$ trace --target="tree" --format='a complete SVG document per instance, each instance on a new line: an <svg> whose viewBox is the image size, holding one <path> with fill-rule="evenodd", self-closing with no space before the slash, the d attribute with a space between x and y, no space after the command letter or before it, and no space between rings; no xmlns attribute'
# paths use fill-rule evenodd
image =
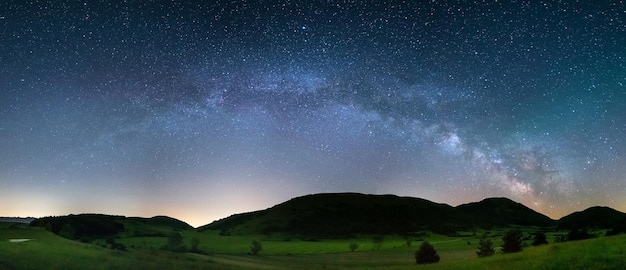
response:
<svg viewBox="0 0 626 270"><path fill-rule="evenodd" d="M57 234L65 238L74 240L76 237L76 231L74 227L69 223L66 223Z"/></svg>
<svg viewBox="0 0 626 270"><path fill-rule="evenodd" d="M477 256L480 257L484 257L493 255L494 253L493 243L492 243L491 239L487 238L486 234L485 234L480 238L479 243L478 249L476 252Z"/></svg>
<svg viewBox="0 0 626 270"><path fill-rule="evenodd" d="M182 233L180 232L172 232L168 238L167 243L165 247L165 249L172 251L179 252L181 252L185 250L185 248L183 244L183 240Z"/></svg>
<svg viewBox="0 0 626 270"><path fill-rule="evenodd" d="M116 250L125 251L127 250L125 246L123 244L119 243L116 242L114 238L110 237L112 238L107 238L105 242L107 244L109 244L110 249Z"/></svg>
<svg viewBox="0 0 626 270"><path fill-rule="evenodd" d="M350 251L353 252L357 249L358 249L359 245L356 243L350 243L349 246Z"/></svg>
<svg viewBox="0 0 626 270"><path fill-rule="evenodd" d="M412 238L408 237L406 238L405 239L405 244L407 247L411 247L413 240Z"/></svg>
<svg viewBox="0 0 626 270"><path fill-rule="evenodd" d="M118 243L117 242L110 245L110 247L111 249L116 250L123 251L127 251L126 246L122 245L124 244Z"/></svg>
<svg viewBox="0 0 626 270"><path fill-rule="evenodd" d="M503 252L508 253L518 252L522 250L522 234L520 231L516 230L510 230L504 234L503 239L502 237L503 243Z"/></svg>
<svg viewBox="0 0 626 270"><path fill-rule="evenodd" d="M250 254L253 255L258 255L258 253L262 250L262 246L260 241L256 240L253 240L251 243L250 250Z"/></svg>
<svg viewBox="0 0 626 270"><path fill-rule="evenodd" d="M615 235L626 232L626 218L623 218L619 223L614 226L611 230L606 232L606 236L610 236Z"/></svg>
<svg viewBox="0 0 626 270"><path fill-rule="evenodd" d="M200 241L198 237L193 237L191 240L191 252L199 253L200 250L198 248Z"/></svg>
<svg viewBox="0 0 626 270"><path fill-rule="evenodd" d="M567 239L568 241L572 241L581 240L587 239L595 237L594 235L589 233L586 229L578 228L573 228L568 232Z"/></svg>
<svg viewBox="0 0 626 270"><path fill-rule="evenodd" d="M534 235L532 245L535 246L541 245L543 244L547 244L548 242L546 238L546 235L542 232L535 232Z"/></svg>
<svg viewBox="0 0 626 270"><path fill-rule="evenodd" d="M372 240L373 244L373 249L376 250L380 250L384 241L384 236L380 235L375 235Z"/></svg>
<svg viewBox="0 0 626 270"><path fill-rule="evenodd" d="M421 264L434 263L439 262L440 258L433 246L427 241L424 241L421 245L418 251L415 252L415 256L416 262L417 264Z"/></svg>

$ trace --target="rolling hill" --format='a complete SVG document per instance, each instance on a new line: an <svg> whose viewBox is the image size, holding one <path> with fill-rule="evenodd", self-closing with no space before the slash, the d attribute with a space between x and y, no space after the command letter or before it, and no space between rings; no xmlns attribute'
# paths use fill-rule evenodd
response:
<svg viewBox="0 0 626 270"><path fill-rule="evenodd" d="M358 234L370 234L407 233L425 229L444 234L449 234L461 229L502 225L549 226L554 224L553 220L523 205L504 198L493 198L474 203L453 207L446 204L435 203L424 199L391 195L370 195L354 193L330 193L309 195L295 198L265 210L235 215L201 227L198 230L219 230L224 234L250 234L289 233L315 237L343 237Z"/></svg>
<svg viewBox="0 0 626 270"><path fill-rule="evenodd" d="M73 215L50 217L46 217L33 220L29 225L35 227L42 227L49 231L69 239L78 239L85 240L110 237L121 235L148 236L166 236L172 231L190 230L194 228L183 221L164 216L156 216L151 218L129 217L98 214L80 214L78 215Z"/></svg>
<svg viewBox="0 0 626 270"><path fill-rule="evenodd" d="M506 198L488 198L481 201L460 205L455 208L459 213L459 215L463 215L470 224L482 226L497 226L512 225L535 226L545 227L554 225L554 220L527 207L520 203L518 203Z"/></svg>
<svg viewBox="0 0 626 270"><path fill-rule="evenodd" d="M582 211L576 212L563 217L558 222L558 227L562 229L583 228L594 228L609 229L613 228L626 218L626 213L623 213L608 207L597 206L591 207Z"/></svg>
<svg viewBox="0 0 626 270"><path fill-rule="evenodd" d="M353 237L362 234L407 234L422 230L429 230L438 234L453 235L458 231L479 228L503 227L511 225L545 227L557 226L561 229L582 228L593 228L612 229L617 233L622 232L626 218L626 214L607 207L592 207L583 211L570 214L556 221L521 204L506 198L490 198L477 202L460 205L455 207L418 198L389 195L374 195L355 193L324 193L297 197L267 209L234 215L197 228L198 232L217 230L223 235L276 234L280 235L299 236L304 239ZM174 231L194 230L192 226L182 221L164 216L148 218L116 216L96 214L83 214L57 217L47 217L34 220L30 225L43 228L70 239L78 239L85 240L112 237L168 236Z"/></svg>
<svg viewBox="0 0 626 270"><path fill-rule="evenodd" d="M431 228L437 225L460 222L455 216L454 210L450 205L434 203L423 199L396 196L392 195L366 195L354 193L335 193L333 194L316 194L295 198L265 210L235 216L215 222L199 229L218 229L227 234L271 233L278 232L283 232L315 236L346 236L361 233L378 233L382 234L393 232L398 233L414 231L418 229Z"/></svg>

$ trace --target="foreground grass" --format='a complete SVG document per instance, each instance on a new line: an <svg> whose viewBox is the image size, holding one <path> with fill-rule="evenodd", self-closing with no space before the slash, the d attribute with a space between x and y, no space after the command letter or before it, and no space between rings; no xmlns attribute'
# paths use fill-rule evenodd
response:
<svg viewBox="0 0 626 270"><path fill-rule="evenodd" d="M582 241L552 244L536 247L528 247L523 252L512 254L499 254L486 258L476 258L474 253L469 258L462 258L473 253L473 249L469 252L465 251L445 250L438 251L442 258L440 263L428 265L416 265L413 260L412 252L387 250L379 251L330 254L297 255L287 256L255 256L217 255L210 256L220 264L252 269L373 269L484 269L504 269L508 270L525 269L543 269L547 270L566 269L623 269L626 264L626 236L617 236L615 237L604 237ZM450 256L457 256L451 260Z"/></svg>
<svg viewBox="0 0 626 270"><path fill-rule="evenodd" d="M524 249L521 253L507 254L498 254L488 258L479 258L458 262L443 263L436 265L423 266L421 269L505 269L509 270L520 269L617 269L623 269L626 264L626 235L611 237L603 237L587 240L552 244L535 247L531 247Z"/></svg>
<svg viewBox="0 0 626 270"><path fill-rule="evenodd" d="M526 247L522 253L508 254L499 254L486 258L477 258L474 252L478 242L475 234L462 237L448 237L429 233L423 237L434 245L441 257L441 262L430 265L415 265L413 253L419 245L419 240L407 247L405 239L397 236L386 236L382 246L377 249L370 237L366 237L343 240L329 240L307 241L282 237L261 236L220 236L217 232L201 233L190 231L183 232L185 243L188 247L192 238L200 239L200 249L207 254L173 253L160 250L167 240L163 237L127 237L116 240L129 248L127 252L111 250L98 244L82 243L65 239L39 228L0 226L0 269L426 269L547 269L622 269L626 262L626 236L604 237L582 241L552 244L536 247ZM247 256L251 239L260 239L264 247L259 256ZM494 243L499 244L500 231L491 231ZM351 243L357 243L360 247L354 252L350 252L347 246ZM26 242L12 243L8 239L34 239Z"/></svg>
<svg viewBox="0 0 626 270"><path fill-rule="evenodd" d="M111 250L97 245L82 243L65 239L39 228L0 228L0 269L138 269L214 269L212 261L207 257L192 256L194 254L177 254L165 252L144 251L138 250L131 252L126 252ZM33 239L25 242L13 243L9 239Z"/></svg>

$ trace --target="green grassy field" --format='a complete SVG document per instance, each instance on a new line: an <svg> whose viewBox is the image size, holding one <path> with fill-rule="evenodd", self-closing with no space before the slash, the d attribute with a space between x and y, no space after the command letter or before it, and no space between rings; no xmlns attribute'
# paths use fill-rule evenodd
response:
<svg viewBox="0 0 626 270"><path fill-rule="evenodd" d="M626 263L626 235L603 237L576 242L554 243L553 237L557 232L547 233L550 244L537 247L528 246L521 253L509 254L497 253L489 258L476 258L475 251L481 231L461 233L460 237L451 237L428 233L421 234L407 247L405 238L397 236L386 236L378 249L369 235L352 239L304 241L283 236L221 236L216 231L199 233L192 230L182 232L185 245L189 248L192 238L200 239L199 249L206 254L176 253L161 250L167 241L167 237L135 237L128 233L115 240L126 246L129 251L116 251L103 246L104 240L83 243L62 238L43 229L24 226L12 226L0 223L0 269L508 269L622 269ZM413 254L420 244L422 240L427 240L433 244L441 258L441 262L431 265L415 265ZM263 248L258 256L248 255L250 242L255 239L261 241ZM488 231L497 247L501 242L500 237L507 228ZM352 253L349 249L350 242L360 246ZM25 242L11 242L10 239L33 239ZM526 236L536 228L523 228Z"/></svg>

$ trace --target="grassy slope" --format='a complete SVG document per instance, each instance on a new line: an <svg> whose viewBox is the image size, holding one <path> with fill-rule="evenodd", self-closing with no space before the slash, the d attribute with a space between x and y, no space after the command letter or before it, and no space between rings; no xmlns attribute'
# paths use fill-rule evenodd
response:
<svg viewBox="0 0 626 270"><path fill-rule="evenodd" d="M115 251L92 244L87 244L65 239L42 229L29 227L23 228L8 228L4 224L0 229L0 269L136 269L139 265L141 269L214 269L210 258L194 256L190 254L175 254L164 252L158 252L146 250L135 250L131 252L125 252ZM11 243L8 239L21 239L27 238L34 240L18 243Z"/></svg>
<svg viewBox="0 0 626 270"><path fill-rule="evenodd" d="M430 234L422 236L433 244L442 258L440 264L416 266L412 255L419 245L417 241L410 247L406 247L404 238L391 236L386 237L380 250L374 250L371 238L366 237L343 240L322 240L315 242L279 239L261 235L251 236L220 236L217 231L200 233L193 231L183 231L185 244L189 246L192 237L200 238L200 249L210 254L171 253L158 250L168 240L164 237L127 237L116 240L129 248L128 252L115 251L92 244L86 244L64 239L39 228L9 228L0 222L0 269L184 269L319 269L323 267L334 269L555 269L621 269L626 263L626 235L600 238L576 242L553 244L537 247L529 247L517 254L497 254L488 258L476 258L474 251L477 244L477 236L452 237ZM246 256L251 239L262 240L263 248L260 256ZM502 231L491 231L494 242L498 246ZM10 243L7 239L30 238L35 240L21 243ZM350 242L358 243L359 247L356 252L348 252L348 246ZM535 230L528 228L527 233Z"/></svg>
<svg viewBox="0 0 626 270"><path fill-rule="evenodd" d="M522 269L622 269L626 263L626 235L614 237L604 237L582 241L561 243L528 248L522 252L513 254L500 254L487 258L475 259L464 261L458 261L423 267L422 269L505 269L509 270Z"/></svg>

